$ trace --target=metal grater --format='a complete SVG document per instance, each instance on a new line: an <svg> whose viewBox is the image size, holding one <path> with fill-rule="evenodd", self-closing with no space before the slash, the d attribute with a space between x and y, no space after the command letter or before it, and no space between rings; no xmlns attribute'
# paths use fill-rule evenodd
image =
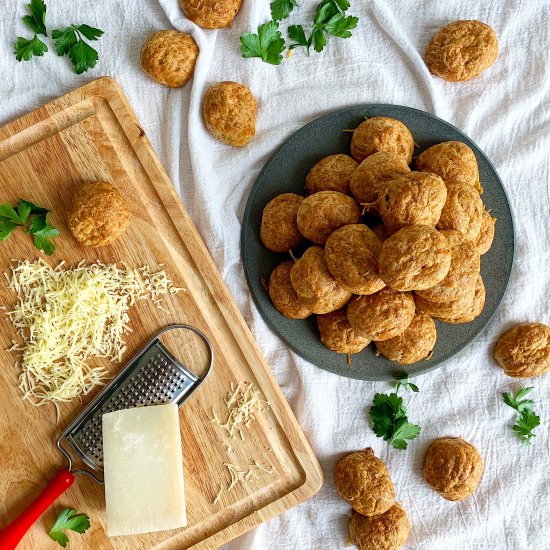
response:
<svg viewBox="0 0 550 550"><path fill-rule="evenodd" d="M135 356L128 363L62 433L57 440L56 445L69 461L69 470L88 475L98 482L104 482L90 470L72 470L72 457L62 445L66 442L87 466L98 472L103 471L102 420L103 414L123 409L144 406L174 403L180 406L200 385L206 378L212 368L213 360L213 350L207 337L198 329L189 325L178 324L169 326L157 333L149 343ZM162 334L175 329L189 330L197 334L207 346L209 355L206 373L201 378L184 366L162 343L159 338Z"/></svg>

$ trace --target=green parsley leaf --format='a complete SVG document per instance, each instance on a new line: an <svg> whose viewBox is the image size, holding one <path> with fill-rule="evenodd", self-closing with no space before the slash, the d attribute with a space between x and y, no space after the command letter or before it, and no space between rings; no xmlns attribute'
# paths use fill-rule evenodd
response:
<svg viewBox="0 0 550 550"><path fill-rule="evenodd" d="M271 15L273 21L279 21L288 18L290 14L297 5L297 0L275 0L270 3Z"/></svg>
<svg viewBox="0 0 550 550"><path fill-rule="evenodd" d="M98 58L98 52L92 47L84 41L82 37L92 40L96 40L104 34L100 29L94 28L87 25L83 24L78 26L72 25L63 29L56 29L52 31L52 37L54 40L57 55L62 56L68 53L73 65L76 73L80 74L96 66Z"/></svg>
<svg viewBox="0 0 550 550"><path fill-rule="evenodd" d="M23 37L18 37L14 45L14 51L17 61L29 61L34 56L40 57L44 55L44 53L48 51L47 45L39 39L36 33L32 39L27 39Z"/></svg>
<svg viewBox="0 0 550 550"><path fill-rule="evenodd" d="M19 217L23 224L26 222L28 217L31 212L32 209L29 205L24 202L20 201L17 207L17 213Z"/></svg>
<svg viewBox="0 0 550 550"><path fill-rule="evenodd" d="M531 411L534 405L534 401L530 399L523 399L534 390L534 387L525 387L527 388L520 389L516 395L516 396L509 392L503 393L503 398L506 404L513 408L519 412L523 412L525 410Z"/></svg>
<svg viewBox="0 0 550 550"><path fill-rule="evenodd" d="M50 211L33 203L29 201L23 199L19 199L19 205L17 206L25 205L29 207L31 212L31 214L46 214Z"/></svg>
<svg viewBox="0 0 550 550"><path fill-rule="evenodd" d="M318 6L315 14L314 21L315 26L321 25L328 21L334 16L340 12L338 4L332 0L323 0Z"/></svg>
<svg viewBox="0 0 550 550"><path fill-rule="evenodd" d="M406 373L397 377L396 390L397 393L401 387L406 391L419 392L418 386L413 383L409 381L409 374Z"/></svg>
<svg viewBox="0 0 550 550"><path fill-rule="evenodd" d="M78 25L77 30L86 38L93 41L98 40L104 33L104 31L90 26L85 24L83 24L79 26Z"/></svg>
<svg viewBox="0 0 550 550"><path fill-rule="evenodd" d="M46 255L51 256L56 248L50 237L55 237L59 235L59 231L48 223L48 214L42 214L34 215L30 218L28 233L33 235L34 246L38 249L43 251Z"/></svg>
<svg viewBox="0 0 550 550"><path fill-rule="evenodd" d="M58 230L49 224L47 222L44 226L37 230L31 231L29 231L29 233L39 237L44 238L55 237L59 235L59 230Z"/></svg>
<svg viewBox="0 0 550 550"><path fill-rule="evenodd" d="M0 220L0 241L4 241L8 239L11 234L18 226L18 224L5 220L1 219L3 220Z"/></svg>
<svg viewBox="0 0 550 550"><path fill-rule="evenodd" d="M22 220L19 213L9 204L0 204L0 218L11 221L17 225L23 225L27 219ZM18 208L19 211L19 207Z"/></svg>
<svg viewBox="0 0 550 550"><path fill-rule="evenodd" d="M30 4L28 4L28 8L31 14L23 17L23 22L36 34L40 34L47 36L46 26L45 25L46 11L47 7L43 0L31 0Z"/></svg>
<svg viewBox="0 0 550 550"><path fill-rule="evenodd" d="M357 17L349 16L339 13L334 16L323 25L323 30L334 36L342 38L350 38L352 35L351 31L357 26L359 20Z"/></svg>
<svg viewBox="0 0 550 550"><path fill-rule="evenodd" d="M309 55L309 50L312 43L307 39L302 25L294 25L288 27L289 38L295 42L289 46L290 51L291 50L301 46L306 47Z"/></svg>
<svg viewBox="0 0 550 550"><path fill-rule="evenodd" d="M385 441L389 441L394 448L401 449L407 449L407 441L416 438L419 434L421 430L419 426L409 423L406 413L406 408L403 404L403 400L395 393L389 394L376 394L369 412L373 425L373 430L378 437L382 437Z"/></svg>
<svg viewBox="0 0 550 550"><path fill-rule="evenodd" d="M382 437L386 440L391 437L392 429L392 422L398 412L402 410L403 402L402 398L393 393L389 395L383 394L376 394L373 401L373 404L370 409L370 416L373 423L373 430L378 437Z"/></svg>
<svg viewBox="0 0 550 550"><path fill-rule="evenodd" d="M55 246L51 240L47 238L37 235L33 235L33 241L34 245L38 250L42 250L46 255L51 256L55 250Z"/></svg>
<svg viewBox="0 0 550 550"><path fill-rule="evenodd" d="M345 12L350 6L350 4L348 0L334 0L340 9L341 11Z"/></svg>
<svg viewBox="0 0 550 550"><path fill-rule="evenodd" d="M76 74L81 74L92 68L96 65L98 59L98 55L97 51L85 42L81 40L69 50L69 56L73 64Z"/></svg>
<svg viewBox="0 0 550 550"><path fill-rule="evenodd" d="M411 440L415 438L420 434L421 429L418 425L410 424L405 416L396 422L390 443L394 448L401 449L407 449L407 442L404 440Z"/></svg>
<svg viewBox="0 0 550 550"><path fill-rule="evenodd" d="M246 32L240 37L242 58L246 58L259 57L265 62L275 65L281 64L282 58L282 53L285 48L285 42L280 32L278 23L273 21L258 26L258 34Z"/></svg>
<svg viewBox="0 0 550 550"><path fill-rule="evenodd" d="M64 548L67 546L68 538L64 531L69 530L82 534L90 527L90 518L85 514L78 514L76 510L72 509L64 509L59 515L54 525L49 533L50 538L59 543Z"/></svg>
<svg viewBox="0 0 550 550"><path fill-rule="evenodd" d="M523 411L512 428L520 438L523 444L530 445L532 439L536 435L531 431L535 428L540 425L540 417L531 411Z"/></svg>
<svg viewBox="0 0 550 550"><path fill-rule="evenodd" d="M313 43L315 51L319 53L322 52L326 45L327 41L326 36L321 28L316 28L313 32L312 36L313 38Z"/></svg>
<svg viewBox="0 0 550 550"><path fill-rule="evenodd" d="M61 30L57 29L52 31L52 37L54 40L57 56L62 56L68 53L73 46L75 46L78 41L75 26L71 26Z"/></svg>
<svg viewBox="0 0 550 550"><path fill-rule="evenodd" d="M512 428L525 445L530 445L532 439L535 435L532 430L540 425L540 418L533 411L534 401L530 399L526 399L527 395L533 391L534 387L527 387L519 390L515 396L510 392L503 393L503 399L506 404L517 411L520 414L516 418L515 424Z"/></svg>

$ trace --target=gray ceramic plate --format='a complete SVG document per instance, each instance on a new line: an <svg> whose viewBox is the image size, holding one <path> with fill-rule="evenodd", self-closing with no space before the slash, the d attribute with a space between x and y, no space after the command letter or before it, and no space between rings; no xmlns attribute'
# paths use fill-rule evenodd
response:
<svg viewBox="0 0 550 550"><path fill-rule="evenodd" d="M495 168L481 150L465 135L452 125L423 111L403 106L374 104L339 111L318 118L300 129L281 146L263 168L249 196L242 223L241 248L245 272L251 293L264 319L290 348L305 359L322 369L347 377L366 380L388 380L404 369L380 356L375 356L371 346L352 357L351 365L347 365L346 356L329 351L320 341L314 315L305 320L288 320L272 306L267 292L261 284L261 277L268 281L270 272L281 261L289 259L287 254L272 253L262 245L259 234L262 212L268 201L280 193L291 192L305 195L305 177L310 168L324 156L335 153L349 153L351 134L341 130L356 128L366 116L388 116L402 121L411 131L418 146L415 156L434 143L452 140L462 141L471 147L477 156L481 182L484 188L483 201L497 220L495 241L490 251L482 256L481 269L487 292L485 308L480 316L469 324L453 325L437 322L438 337L432 359L407 367L407 371L414 375L426 372L441 366L475 339L491 320L505 293L514 259L514 232L512 216L506 194Z"/></svg>

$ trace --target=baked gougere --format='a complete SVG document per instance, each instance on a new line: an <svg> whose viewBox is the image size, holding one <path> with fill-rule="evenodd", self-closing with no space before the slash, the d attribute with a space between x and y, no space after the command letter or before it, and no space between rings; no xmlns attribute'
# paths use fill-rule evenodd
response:
<svg viewBox="0 0 550 550"><path fill-rule="evenodd" d="M241 147L247 144L255 134L256 112L256 101L250 89L246 86L235 82L225 81L213 85L205 92L202 109L205 125L212 135L224 143L234 146Z"/></svg>
<svg viewBox="0 0 550 550"><path fill-rule="evenodd" d="M97 247L112 244L124 231L131 220L131 213L124 199L120 193L111 183L101 181L80 184L72 198L67 214L68 225L75 239L85 246Z"/></svg>

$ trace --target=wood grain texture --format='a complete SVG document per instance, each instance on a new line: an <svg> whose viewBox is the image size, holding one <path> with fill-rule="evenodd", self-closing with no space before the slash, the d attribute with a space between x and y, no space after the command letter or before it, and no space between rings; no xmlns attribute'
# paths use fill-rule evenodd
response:
<svg viewBox="0 0 550 550"><path fill-rule="evenodd" d="M21 543L20 548L52 550L59 547L45 533L63 507L73 507L90 515L92 526L85 535L70 534L71 549L137 549L178 550L186 548L214 548L315 495L322 483L322 473L315 457L201 239L117 83L109 78L98 79L0 128L0 202L15 202L22 197L52 209L52 223L62 231L56 240L57 250L49 261L53 266L63 260L72 266L81 260L114 262L122 260L129 265L157 267L160 263L177 286L186 290L166 299L169 314L157 309L151 302L141 301L131 309L131 327L124 363L159 329L174 322L190 323L205 332L213 344L216 362L211 376L180 410L184 454L188 528L142 536L106 538L103 488L82 475L63 497L45 513ZM23 401L18 386L15 354L4 351L16 336L9 320L0 317L0 528L15 518L64 463L54 444L56 437L96 393L61 407L61 419L57 425L53 407L34 407ZM111 245L96 249L83 248L71 237L63 214L78 183L102 179L112 182L128 201L134 216L126 233ZM257 385L271 406L252 423L245 439L230 440L234 452L226 450L224 432L210 421L211 408L222 412L229 385L246 380ZM276 475L263 474L246 485L238 484L231 493L224 492L216 505L212 504L221 484L226 487L230 479L223 462L231 462L246 469L252 457L274 467ZM6 272L12 260L40 258L29 236L20 231L0 245L0 267ZM0 278L0 305L11 309L16 298ZM187 363L198 369L196 358L203 354L188 354ZM180 349L185 356L196 344L181 343ZM122 365L109 364L110 373L116 373Z"/></svg>

